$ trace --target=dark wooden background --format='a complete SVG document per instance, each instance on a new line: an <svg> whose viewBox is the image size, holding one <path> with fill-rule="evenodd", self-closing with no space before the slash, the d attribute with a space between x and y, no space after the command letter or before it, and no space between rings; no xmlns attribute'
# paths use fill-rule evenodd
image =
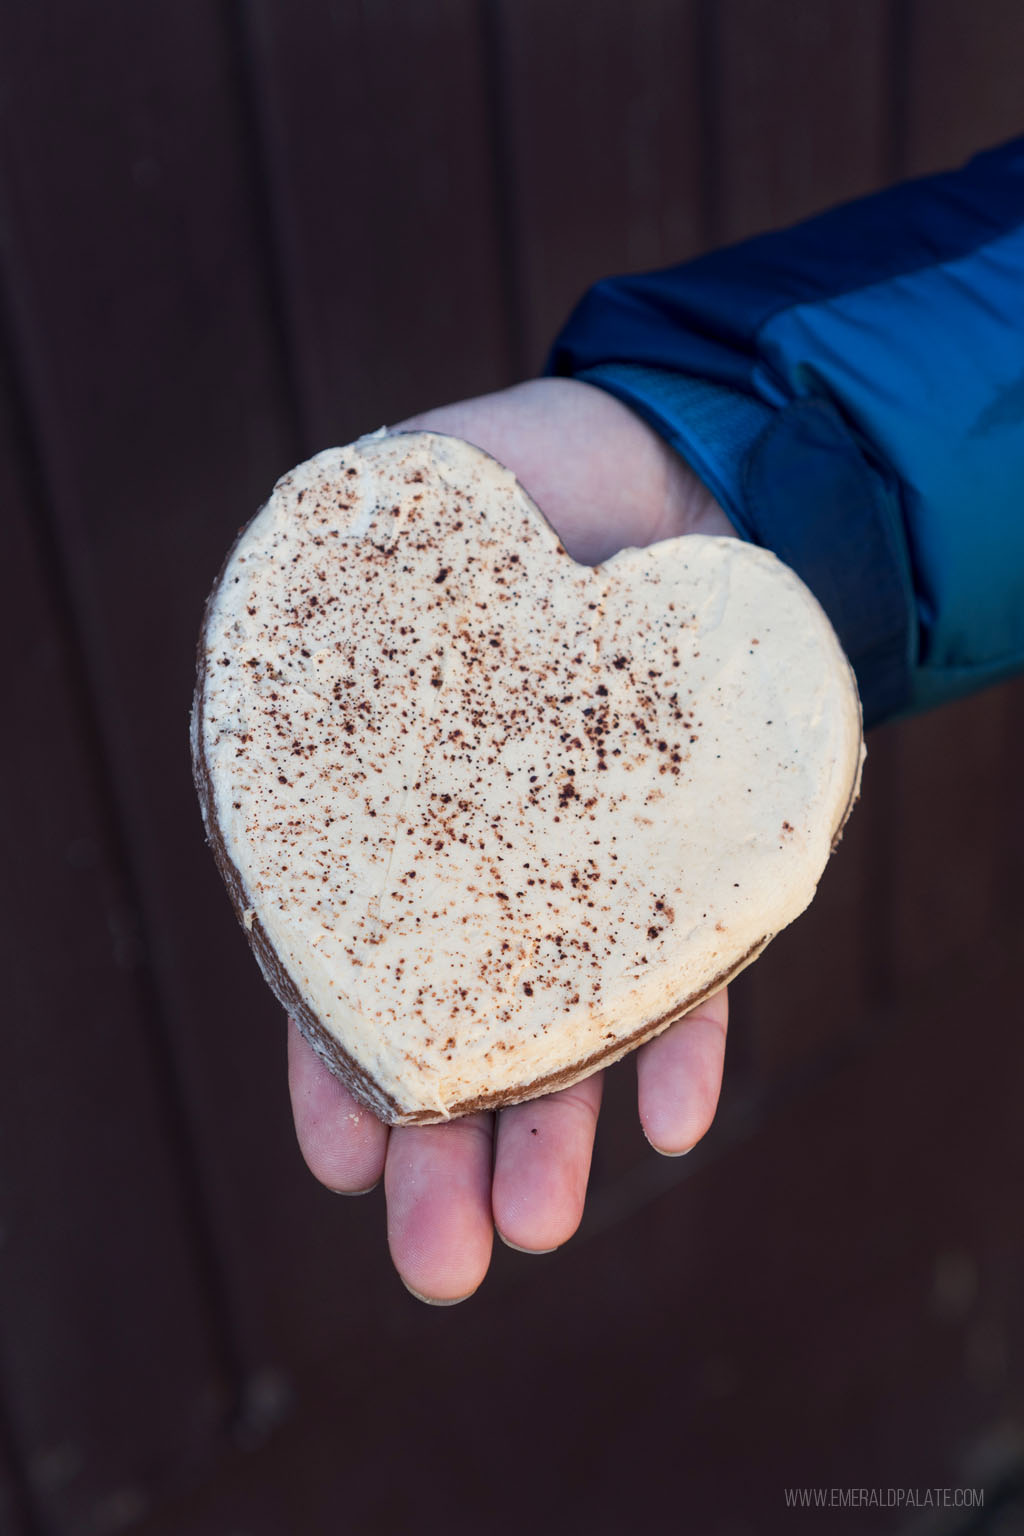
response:
<svg viewBox="0 0 1024 1536"><path fill-rule="evenodd" d="M283 1021L259 979L203 845L185 748L193 649L203 597L233 532L295 460L411 411L530 375L575 297L600 274L666 262L799 216L1024 130L1024 7L1016 0L172 0L4 0L0 7L0 292L4 346L0 383L3 892L0 963L7 982L0 1068L0 1530L4 1536L402 1536L412 1529L539 1533L1012 1531L1024 1456L1024 1035L1018 977L1024 927L1024 690L1019 683L872 736L863 801L813 909L736 988L727 1088L717 1127L689 1160L656 1160L636 1129L628 1067L612 1072L585 1227L559 1255L537 1260L504 1250L472 1303L434 1312L408 1297L386 1261L381 1195L347 1203L315 1186L295 1151L285 1090ZM784 1486L927 1487L984 1486L985 1520L921 1527L899 1513L787 1513Z"/></svg>

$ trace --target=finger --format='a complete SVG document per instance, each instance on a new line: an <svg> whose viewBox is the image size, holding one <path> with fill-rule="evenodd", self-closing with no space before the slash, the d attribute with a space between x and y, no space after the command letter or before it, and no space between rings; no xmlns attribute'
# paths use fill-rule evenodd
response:
<svg viewBox="0 0 1024 1536"><path fill-rule="evenodd" d="M440 1125L392 1129L384 1172L388 1207L388 1239L393 1261L406 1287L421 1300L445 1304L464 1299L479 1287L489 1265L493 1241L490 1192L491 1188L493 1116L475 1115Z"/></svg>
<svg viewBox="0 0 1024 1536"><path fill-rule="evenodd" d="M570 1239L582 1217L604 1077L599 1073L565 1090L501 1111L498 1122L492 1202L494 1221L500 1236L508 1245L531 1252L547 1252Z"/></svg>
<svg viewBox="0 0 1024 1536"><path fill-rule="evenodd" d="M645 1135L655 1149L667 1155L679 1155L690 1150L709 1128L716 1110L722 1082L728 1015L727 991L723 989L641 1049L637 1055L638 1101L641 1124Z"/></svg>
<svg viewBox="0 0 1024 1536"><path fill-rule="evenodd" d="M388 1130L370 1111L356 1101L341 1082L331 1074L299 1032L294 1020L289 1018L288 1043L288 1075L296 1133L302 1155L314 1176L334 1192L353 1194L367 1192L380 1180L384 1167Z"/></svg>

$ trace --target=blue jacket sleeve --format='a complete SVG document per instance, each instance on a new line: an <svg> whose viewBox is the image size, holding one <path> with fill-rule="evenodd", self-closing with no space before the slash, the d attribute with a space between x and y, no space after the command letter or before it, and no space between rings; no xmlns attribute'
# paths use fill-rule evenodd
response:
<svg viewBox="0 0 1024 1536"><path fill-rule="evenodd" d="M867 722L934 705L1003 678L1024 665L1024 138L979 156L958 171L911 182L826 213L791 230L769 234L666 270L605 280L586 293L553 346L548 372L579 377L615 393L651 422L707 482L743 536L772 549L801 575L825 607L857 672Z"/></svg>

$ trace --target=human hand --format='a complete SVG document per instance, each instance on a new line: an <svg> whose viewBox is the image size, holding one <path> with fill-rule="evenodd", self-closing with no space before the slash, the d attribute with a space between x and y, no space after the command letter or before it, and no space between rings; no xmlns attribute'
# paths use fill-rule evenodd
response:
<svg viewBox="0 0 1024 1536"><path fill-rule="evenodd" d="M298 1142L311 1172L332 1191L353 1194L368 1192L384 1177L391 1257L406 1287L423 1300L445 1305L466 1298L481 1284L490 1262L494 1231L510 1246L532 1253L550 1251L570 1239L581 1219L601 1096L600 1072L564 1090L491 1114L477 1114L437 1126L385 1127L318 1060L291 1020L289 1024L289 1081ZM513 470L554 527L570 555L584 563L597 563L619 550L687 533L734 534L726 515L690 470L639 417L607 393L577 381L546 379L424 413L394 430L432 430L457 435L483 448ZM708 1130L717 1105L725 1052L728 1001L724 989L635 1053L640 1121L649 1143L667 1156L685 1153Z"/></svg>

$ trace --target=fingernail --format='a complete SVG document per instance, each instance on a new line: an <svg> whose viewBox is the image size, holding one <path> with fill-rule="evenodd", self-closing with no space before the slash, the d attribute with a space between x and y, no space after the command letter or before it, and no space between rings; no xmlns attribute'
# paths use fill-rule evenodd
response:
<svg viewBox="0 0 1024 1536"><path fill-rule="evenodd" d="M359 1197L372 1193L378 1186L380 1182L379 1179L370 1185L363 1188L355 1189L343 1189L330 1186L325 1186L330 1192L339 1195L349 1197Z"/></svg>
<svg viewBox="0 0 1024 1536"><path fill-rule="evenodd" d="M501 1232L500 1228L496 1228L497 1234L504 1245L515 1251L526 1254L537 1255L549 1254L556 1251L560 1245L556 1245L550 1248L542 1249L524 1247L510 1240L505 1234Z"/></svg>
<svg viewBox="0 0 1024 1536"><path fill-rule="evenodd" d="M678 1158L688 1155L693 1149L693 1144L677 1151L671 1151L659 1146L651 1139L649 1135L644 1131L645 1138L654 1151L660 1156L668 1158Z"/></svg>
<svg viewBox="0 0 1024 1536"><path fill-rule="evenodd" d="M449 1298L437 1298L428 1296L417 1291L403 1279L402 1282L406 1289L413 1297L429 1306L438 1307L448 1307L456 1305L468 1299L475 1293L475 1289L461 1296Z"/></svg>

